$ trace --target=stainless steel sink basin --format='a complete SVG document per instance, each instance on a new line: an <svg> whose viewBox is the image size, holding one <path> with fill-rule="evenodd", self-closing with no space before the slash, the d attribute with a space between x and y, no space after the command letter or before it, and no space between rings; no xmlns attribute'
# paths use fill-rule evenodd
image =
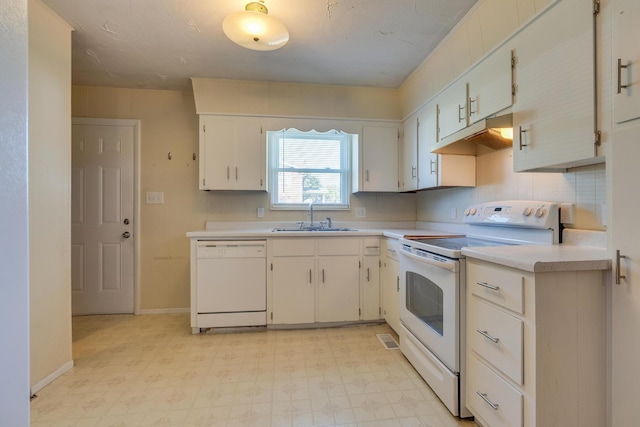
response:
<svg viewBox="0 0 640 427"><path fill-rule="evenodd" d="M296 227L294 228L275 228L271 231L276 232L320 232L353 231L357 231L356 229L348 228L332 228L310 227Z"/></svg>

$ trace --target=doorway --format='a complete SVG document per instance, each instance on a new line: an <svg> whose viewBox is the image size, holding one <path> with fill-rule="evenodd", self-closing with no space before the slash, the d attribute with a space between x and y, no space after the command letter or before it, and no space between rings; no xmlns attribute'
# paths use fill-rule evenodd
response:
<svg viewBox="0 0 640 427"><path fill-rule="evenodd" d="M72 315L131 313L138 314L138 283L137 262L139 251L139 139L140 125L139 120L72 118L71 232L72 236L71 267Z"/></svg>

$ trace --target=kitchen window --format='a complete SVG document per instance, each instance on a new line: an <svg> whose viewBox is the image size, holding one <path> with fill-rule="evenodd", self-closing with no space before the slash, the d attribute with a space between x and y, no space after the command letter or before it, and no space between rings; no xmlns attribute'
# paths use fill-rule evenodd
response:
<svg viewBox="0 0 640 427"><path fill-rule="evenodd" d="M349 188L351 135L335 130L324 132L311 131L305 132L295 129L267 132L269 148L269 190L271 194L271 209L307 209L310 203L322 209L331 209L336 210L349 208Z"/></svg>

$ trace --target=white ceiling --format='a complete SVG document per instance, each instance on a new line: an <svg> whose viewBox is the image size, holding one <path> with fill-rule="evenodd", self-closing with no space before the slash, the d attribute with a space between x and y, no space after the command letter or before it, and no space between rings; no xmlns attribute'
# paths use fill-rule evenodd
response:
<svg viewBox="0 0 640 427"><path fill-rule="evenodd" d="M228 40L222 32L222 21L230 13L242 10L249 0L42 0L74 27L72 55L73 84L166 89L189 89L189 77L196 77L382 87L397 88L426 57L474 4L478 0L264 0L270 14L288 26L290 42L281 49L267 52L247 50Z"/></svg>

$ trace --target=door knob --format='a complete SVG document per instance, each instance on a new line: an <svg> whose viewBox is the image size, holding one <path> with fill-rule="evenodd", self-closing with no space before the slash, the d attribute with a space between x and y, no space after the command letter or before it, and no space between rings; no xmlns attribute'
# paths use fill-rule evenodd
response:
<svg viewBox="0 0 640 427"><path fill-rule="evenodd" d="M123 222L126 226L127 225L130 224L130 220L127 218L125 218Z"/></svg>
<svg viewBox="0 0 640 427"><path fill-rule="evenodd" d="M130 233L127 231L125 231L122 235L123 239L124 237L125 239L130 237Z"/></svg>

